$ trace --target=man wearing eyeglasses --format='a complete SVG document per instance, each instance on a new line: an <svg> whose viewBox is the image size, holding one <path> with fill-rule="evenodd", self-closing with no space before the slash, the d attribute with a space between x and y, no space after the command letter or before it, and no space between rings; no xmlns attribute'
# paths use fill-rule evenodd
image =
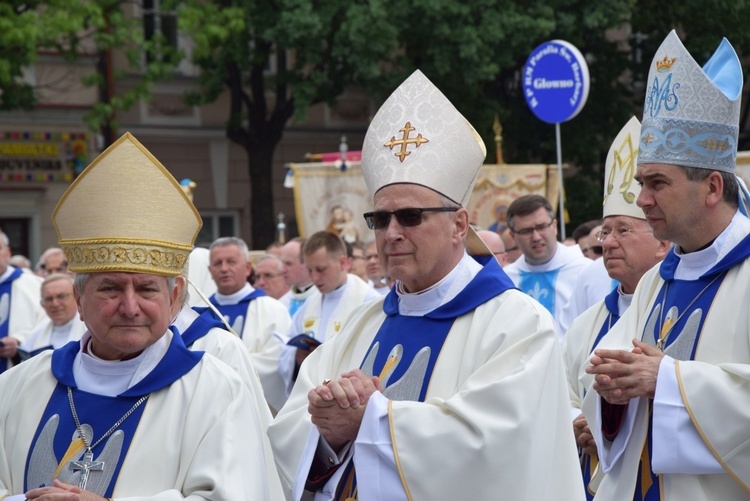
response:
<svg viewBox="0 0 750 501"><path fill-rule="evenodd" d="M583 498L573 437L570 432L564 370L551 316L537 303L516 289L470 226L466 206L486 151L476 132L436 87L418 70L389 97L372 121L365 138L361 167L375 208L364 215L368 226L374 230L380 261L386 274L396 280L393 289L383 298L355 309L338 334L313 352L303 364L289 400L268 429L281 476L293 483L293 501L310 490L314 499L429 500L487 499L578 500ZM485 252L477 261L471 257L481 246Z"/></svg>
<svg viewBox="0 0 750 501"><path fill-rule="evenodd" d="M478 230L477 234L487 246L501 266L504 267L508 264L508 255L500 235L493 231L487 230Z"/></svg>
<svg viewBox="0 0 750 501"><path fill-rule="evenodd" d="M29 331L44 318L44 311L40 303L40 289L41 279L30 273L23 273L22 268L17 268L9 264L11 253L10 243L6 234L0 230L0 374L13 365L13 360L18 354L17 349L19 344L25 340Z"/></svg>
<svg viewBox="0 0 750 501"><path fill-rule="evenodd" d="M269 296L282 302L288 309L289 305L281 299L289 290L289 285L286 283L283 272L283 263L279 257L271 254L266 254L258 258L255 264L256 279L255 286L261 289Z"/></svg>
<svg viewBox="0 0 750 501"><path fill-rule="evenodd" d="M655 237L675 243L661 264L643 275L627 312L601 341L587 362L581 382L587 390L582 409L594 437L604 476L596 494L597 501L651 500L670 501L746 500L750 498L750 428L748 422L750 367L750 286L750 222L745 215L747 195L736 180L736 154L743 83L742 64L730 43L725 38L703 67L698 65L673 30L657 49L649 71L635 178L642 187L636 203L642 208Z"/></svg>
<svg viewBox="0 0 750 501"><path fill-rule="evenodd" d="M507 212L507 222L514 240L524 255L504 269L517 287L541 303L555 318L557 332L561 342L564 331L560 323L563 308L567 303L582 272L591 265L592 261L583 256L577 249L563 245L557 241L557 223L551 204L543 196L531 194L520 197L512 202Z"/></svg>
<svg viewBox="0 0 750 501"><path fill-rule="evenodd" d="M46 277L42 283L41 290L41 304L46 314L46 318L31 331L26 339L19 347L19 353L22 359L38 354L41 350L58 348L72 341L80 340L85 331L85 325L79 318L76 303L73 292L73 276L66 273L55 273Z"/></svg>
<svg viewBox="0 0 750 501"><path fill-rule="evenodd" d="M635 140L640 136L640 123L634 116L623 128L611 145L605 164L605 176L603 214L603 221L594 237L603 248L603 262L611 281L616 280L618 284L604 299L599 301L585 311L573 321L564 338L563 347L570 394L574 434L581 453L583 479L588 499L592 500L597 481L591 482L592 476L599 475L596 447L586 419L581 412L581 404L585 391L579 380L586 360L603 336L614 326L630 305L635 289L643 274L660 262L669 250L669 242L655 238L646 220L643 211L635 202L641 189L633 177L637 152Z"/></svg>

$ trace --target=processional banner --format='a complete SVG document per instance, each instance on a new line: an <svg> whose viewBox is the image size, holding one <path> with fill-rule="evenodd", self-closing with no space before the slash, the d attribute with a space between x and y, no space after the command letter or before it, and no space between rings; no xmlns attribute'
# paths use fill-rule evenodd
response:
<svg viewBox="0 0 750 501"><path fill-rule="evenodd" d="M340 163L312 162L308 163L292 163L287 165L293 180L296 219L299 235L308 236L317 231L327 229L337 233L350 243L359 240L365 242L374 239L374 232L368 229L361 214L373 209L373 205L361 173L359 162L349 162L345 170L340 169ZM558 205L557 188L557 166L542 164L510 165L487 164L481 167L468 207L471 223L479 227L500 232L506 227L505 217L507 208L514 199L526 194L538 194L546 197L554 208Z"/></svg>

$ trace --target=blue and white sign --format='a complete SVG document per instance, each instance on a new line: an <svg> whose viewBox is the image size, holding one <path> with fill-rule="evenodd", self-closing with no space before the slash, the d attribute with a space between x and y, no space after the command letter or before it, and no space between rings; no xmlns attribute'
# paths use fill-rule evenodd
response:
<svg viewBox="0 0 750 501"><path fill-rule="evenodd" d="M554 40L538 45L528 58L523 70L522 86L526 102L534 114L545 123L558 124L571 119L579 113L587 101L590 85L588 66L583 56L577 48L568 42L561 40Z"/></svg>

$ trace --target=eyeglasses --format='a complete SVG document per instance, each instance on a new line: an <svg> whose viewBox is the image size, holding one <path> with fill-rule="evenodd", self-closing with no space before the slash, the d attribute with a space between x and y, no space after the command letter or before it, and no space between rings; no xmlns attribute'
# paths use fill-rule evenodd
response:
<svg viewBox="0 0 750 501"><path fill-rule="evenodd" d="M517 251L519 249L518 246L516 246L512 247L506 248L506 253L513 252L513 251Z"/></svg>
<svg viewBox="0 0 750 501"><path fill-rule="evenodd" d="M590 252L596 255L600 255L599 256L603 255L603 247L601 246L590 246L589 249Z"/></svg>
<svg viewBox="0 0 750 501"><path fill-rule="evenodd" d="M46 296L42 298L42 303L46 305L50 305L51 304L56 300L59 302L63 302L67 300L72 294L70 293L61 293L54 296Z"/></svg>
<svg viewBox="0 0 750 501"><path fill-rule="evenodd" d="M548 223L543 223L529 228L525 228L516 230L511 229L512 233L526 237L532 235L534 231L541 233L552 226L554 223L554 219Z"/></svg>
<svg viewBox="0 0 750 501"><path fill-rule="evenodd" d="M376 230L387 228L390 223L392 215L396 217L397 223L403 227L412 227L420 225L423 219L422 216L424 212L454 212L460 209L457 207L436 207L432 208L406 208L393 211L380 211L368 212L363 215L369 229Z"/></svg>
<svg viewBox="0 0 750 501"><path fill-rule="evenodd" d="M595 239L601 243L605 241L607 237L611 235L617 240L621 239L632 233L653 233L649 230L635 230L631 228L625 227L618 227L611 230L602 230L595 234Z"/></svg>
<svg viewBox="0 0 750 501"><path fill-rule="evenodd" d="M267 281L281 276L283 275L280 273L275 274L271 273L259 273L257 277L258 279L262 279Z"/></svg>

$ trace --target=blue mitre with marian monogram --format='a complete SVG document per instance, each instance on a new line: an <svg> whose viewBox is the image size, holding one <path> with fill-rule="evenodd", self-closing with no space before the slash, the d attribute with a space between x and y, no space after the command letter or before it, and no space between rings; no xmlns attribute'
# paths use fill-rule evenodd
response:
<svg viewBox="0 0 750 501"><path fill-rule="evenodd" d="M655 54L649 72L637 164L657 163L709 169L734 173L735 167L743 77L739 59L731 44L724 38L706 65L701 68L686 49L673 29L665 39Z"/></svg>

